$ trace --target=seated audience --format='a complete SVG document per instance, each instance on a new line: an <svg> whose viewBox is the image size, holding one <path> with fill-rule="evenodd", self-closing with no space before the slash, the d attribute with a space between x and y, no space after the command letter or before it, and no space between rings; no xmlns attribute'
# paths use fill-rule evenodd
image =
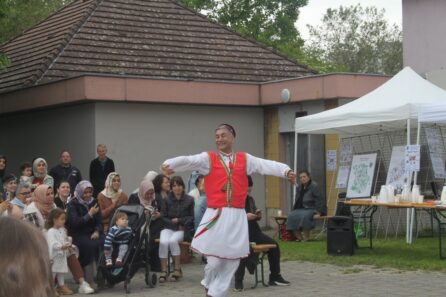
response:
<svg viewBox="0 0 446 297"><path fill-rule="evenodd" d="M37 186L42 184L46 184L51 187L54 188L54 178L47 174L47 162L42 158L38 158L33 161L33 175L31 178L31 183L33 186L33 188L37 187Z"/></svg>
<svg viewBox="0 0 446 297"><path fill-rule="evenodd" d="M15 175L10 173L11 174L4 175L2 180L3 188L3 200L1 201L7 200L11 200L15 197L15 193L17 188L17 179Z"/></svg>
<svg viewBox="0 0 446 297"><path fill-rule="evenodd" d="M121 179L119 174L115 172L111 172L107 177L105 183L105 189L100 192L97 198L101 210L104 233L106 234L108 231L110 221L117 208L120 206L128 203L128 198L126 194L122 191L121 186Z"/></svg>
<svg viewBox="0 0 446 297"><path fill-rule="evenodd" d="M299 172L300 184L297 189L293 210L289 213L286 225L286 229L293 232L296 238L296 241L302 241L304 242L308 240L310 236L310 232L315 226L314 218L325 215L326 213L326 201L322 194L320 187L313 181L311 179L310 173L304 170Z"/></svg>
<svg viewBox="0 0 446 297"><path fill-rule="evenodd" d="M84 272L86 281L94 288L97 286L94 280L97 271L96 266L100 250L103 246L104 238L100 208L96 200L92 197L93 191L93 186L89 181L83 180L76 187L74 194L74 198L67 204L67 222L68 234L73 237L73 242L79 249L79 261Z"/></svg>
<svg viewBox="0 0 446 297"><path fill-rule="evenodd" d="M165 282L167 277L167 266L168 254L169 248L172 255L174 264L174 271L171 279L172 281L177 280L182 277L182 272L180 262L180 248L179 243L183 240L191 240L194 223L193 224L194 212L194 199L190 196L186 194L184 190L185 186L181 176L175 176L171 178L171 191L163 203L162 216L165 228L161 231L160 238L159 255L161 263L161 271L159 279L160 282Z"/></svg>
<svg viewBox="0 0 446 297"><path fill-rule="evenodd" d="M71 200L72 198L70 187L70 183L69 185L68 181L62 180L59 185L54 201L57 207L66 211L67 205Z"/></svg>
<svg viewBox="0 0 446 297"><path fill-rule="evenodd" d="M161 270L159 255L159 245L155 244L155 239L159 238L162 228L163 230L164 224L160 213L162 206L164 200L160 197L155 199L154 185L153 187L152 178L156 175L150 174L145 177L141 182L137 192L130 195L128 203L131 204L141 204L150 214L152 219L149 230L150 232L149 245L150 249L149 252L150 264L152 271L160 272Z"/></svg>

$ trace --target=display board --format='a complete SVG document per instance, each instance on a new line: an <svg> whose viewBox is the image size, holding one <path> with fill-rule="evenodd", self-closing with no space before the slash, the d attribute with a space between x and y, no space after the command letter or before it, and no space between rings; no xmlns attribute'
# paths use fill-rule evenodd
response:
<svg viewBox="0 0 446 297"><path fill-rule="evenodd" d="M392 152L389 167L387 174L386 185L391 185L396 188L401 187L406 184L409 176L405 168L405 146L395 146L392 148Z"/></svg>
<svg viewBox="0 0 446 297"><path fill-rule="evenodd" d="M376 162L377 158L377 153L372 153L368 154L354 155L352 159L352 163L350 172L349 177L347 189L347 198L366 198L370 197L372 193L371 194L374 179Z"/></svg>

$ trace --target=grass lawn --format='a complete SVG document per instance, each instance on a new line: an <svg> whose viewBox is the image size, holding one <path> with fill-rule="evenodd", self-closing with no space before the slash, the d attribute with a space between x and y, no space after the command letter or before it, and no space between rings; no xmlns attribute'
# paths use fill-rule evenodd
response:
<svg viewBox="0 0 446 297"><path fill-rule="evenodd" d="M446 272L446 259L440 260L438 253L438 237L430 238L415 238L413 245L406 245L405 238L389 239L373 239L373 249L365 248L356 249L354 256L328 256L326 250L326 240L323 238L303 243L299 242L290 242L278 241L281 249L281 257L282 261L297 260L333 264L342 266L361 265L371 265L379 268L388 267L404 270L419 270L441 271ZM368 246L368 239L359 239L359 246L364 247ZM446 247L443 253L446 254ZM444 241L444 246L446 245L446 241Z"/></svg>

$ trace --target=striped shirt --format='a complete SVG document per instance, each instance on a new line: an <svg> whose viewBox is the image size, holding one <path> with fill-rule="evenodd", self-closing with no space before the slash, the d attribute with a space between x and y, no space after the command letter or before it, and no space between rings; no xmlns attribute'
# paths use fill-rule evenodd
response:
<svg viewBox="0 0 446 297"><path fill-rule="evenodd" d="M125 244L129 242L130 237L132 233L132 229L129 227L123 228L121 229L115 225L111 227L106 237L104 245L104 249L106 250L110 250L112 246L113 243L121 244Z"/></svg>

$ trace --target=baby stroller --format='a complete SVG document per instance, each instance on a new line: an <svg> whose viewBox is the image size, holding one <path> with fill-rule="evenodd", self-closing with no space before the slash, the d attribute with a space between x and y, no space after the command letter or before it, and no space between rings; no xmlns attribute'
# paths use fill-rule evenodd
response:
<svg viewBox="0 0 446 297"><path fill-rule="evenodd" d="M148 286L152 288L156 285L157 279L156 274L152 273L149 260L149 241L150 237L149 230L151 219L151 213L146 214L144 207L140 205L121 205L116 211L111 221L110 227L115 220L116 213L123 212L127 214L132 233L128 244L129 248L123 260L123 265L119 267L114 266L110 267L106 267L105 262L105 257L103 253L99 256L97 275L97 282L100 289L106 286L111 287L120 282L124 281L124 286L126 293L130 293L129 284L132 278L141 266L145 268L145 281ZM115 259L118 251L114 244L112 258Z"/></svg>

